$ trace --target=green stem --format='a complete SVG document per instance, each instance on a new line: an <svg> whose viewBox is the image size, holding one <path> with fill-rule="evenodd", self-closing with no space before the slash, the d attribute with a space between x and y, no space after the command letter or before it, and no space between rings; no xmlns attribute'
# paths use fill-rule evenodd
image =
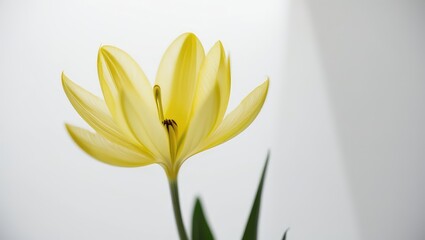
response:
<svg viewBox="0 0 425 240"><path fill-rule="evenodd" d="M173 180L170 180L169 183L172 200L175 218L179 235L180 236L180 240L187 240L189 239L185 229L184 224L181 213L179 197L177 179Z"/></svg>

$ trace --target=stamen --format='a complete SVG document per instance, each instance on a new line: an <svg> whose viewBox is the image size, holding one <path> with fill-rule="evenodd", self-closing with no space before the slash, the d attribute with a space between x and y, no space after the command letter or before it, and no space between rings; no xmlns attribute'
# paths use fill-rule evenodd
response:
<svg viewBox="0 0 425 240"><path fill-rule="evenodd" d="M170 155L172 161L175 161L177 153L178 130L177 123L172 119L164 119L164 115L163 111L161 93L161 89L159 85L155 85L153 88L154 97L158 112L158 116L160 120L166 129L168 134L169 139Z"/></svg>
<svg viewBox="0 0 425 240"><path fill-rule="evenodd" d="M178 127L177 124L174 120L170 119L166 119L162 122L165 127L166 127L168 134L169 138L170 154L172 160L173 162L176 158L177 150Z"/></svg>
<svg viewBox="0 0 425 240"><path fill-rule="evenodd" d="M164 117L162 105L161 90L160 86L159 85L155 85L153 88L154 96L156 105L157 105L158 114L160 121L164 123Z"/></svg>

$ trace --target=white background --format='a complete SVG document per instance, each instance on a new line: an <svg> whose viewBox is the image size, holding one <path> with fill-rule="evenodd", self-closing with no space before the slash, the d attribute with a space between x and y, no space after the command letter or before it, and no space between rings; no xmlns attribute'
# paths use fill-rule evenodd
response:
<svg viewBox="0 0 425 240"><path fill-rule="evenodd" d="M232 89L230 109L269 75L271 81L269 95L262 111L251 127L231 141L193 157L186 162L180 173L180 186L183 216L189 231L192 206L196 196L201 196L209 220L217 239L240 239L249 212L267 151L271 149L271 160L265 184L259 230L259 239L280 239L284 230L289 227L289 239L366 239L424 239L425 191L421 185L424 181L425 95L424 3L417 1L374 1L368 4L345 1L223 1L52 1L1 1L0 8L0 240L178 239L165 175L159 166L130 169L107 166L90 158L75 145L65 131L64 122L86 126L67 100L60 83L60 73L64 70L70 78L90 91L100 95L96 69L97 48L102 44L113 44L125 50L135 58L152 82L163 52L175 37L186 31L195 32L207 49L220 39L232 57Z"/></svg>

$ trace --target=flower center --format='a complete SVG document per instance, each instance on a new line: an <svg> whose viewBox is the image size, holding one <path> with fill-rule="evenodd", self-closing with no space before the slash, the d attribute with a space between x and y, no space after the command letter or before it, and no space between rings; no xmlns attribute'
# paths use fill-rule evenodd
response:
<svg viewBox="0 0 425 240"><path fill-rule="evenodd" d="M177 124L174 120L170 119L166 119L162 122L166 129L168 133L169 138L170 154L172 162L174 162L176 158L177 150L177 146L178 128Z"/></svg>
<svg viewBox="0 0 425 240"><path fill-rule="evenodd" d="M155 101L157 106L158 114L158 116L160 120L166 129L168 134L169 142L170 154L171 160L174 164L174 162L176 158L177 150L178 130L178 126L176 122L172 119L164 119L164 115L163 111L161 94L161 90L160 86L156 85L153 88Z"/></svg>

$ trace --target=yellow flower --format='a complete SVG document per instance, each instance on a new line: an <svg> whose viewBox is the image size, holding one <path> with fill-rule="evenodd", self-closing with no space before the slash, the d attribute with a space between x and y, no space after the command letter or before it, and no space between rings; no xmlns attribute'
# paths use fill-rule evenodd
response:
<svg viewBox="0 0 425 240"><path fill-rule="evenodd" d="M261 109L267 94L269 81L267 80L255 89L232 111L225 116L230 94L230 61L226 55L221 42L217 42L205 56L202 44L193 33L185 33L177 38L166 50L159 67L155 84L153 88L140 67L127 53L113 46L101 46L98 55L98 73L104 100L90 93L70 80L66 75L62 74L62 81L65 92L71 103L84 120L94 129L96 133L74 126L66 124L67 129L72 138L83 150L96 159L108 164L124 167L136 167L156 163L162 165L170 180L176 179L180 167L185 160L195 154L223 143L236 136L250 125Z"/></svg>

